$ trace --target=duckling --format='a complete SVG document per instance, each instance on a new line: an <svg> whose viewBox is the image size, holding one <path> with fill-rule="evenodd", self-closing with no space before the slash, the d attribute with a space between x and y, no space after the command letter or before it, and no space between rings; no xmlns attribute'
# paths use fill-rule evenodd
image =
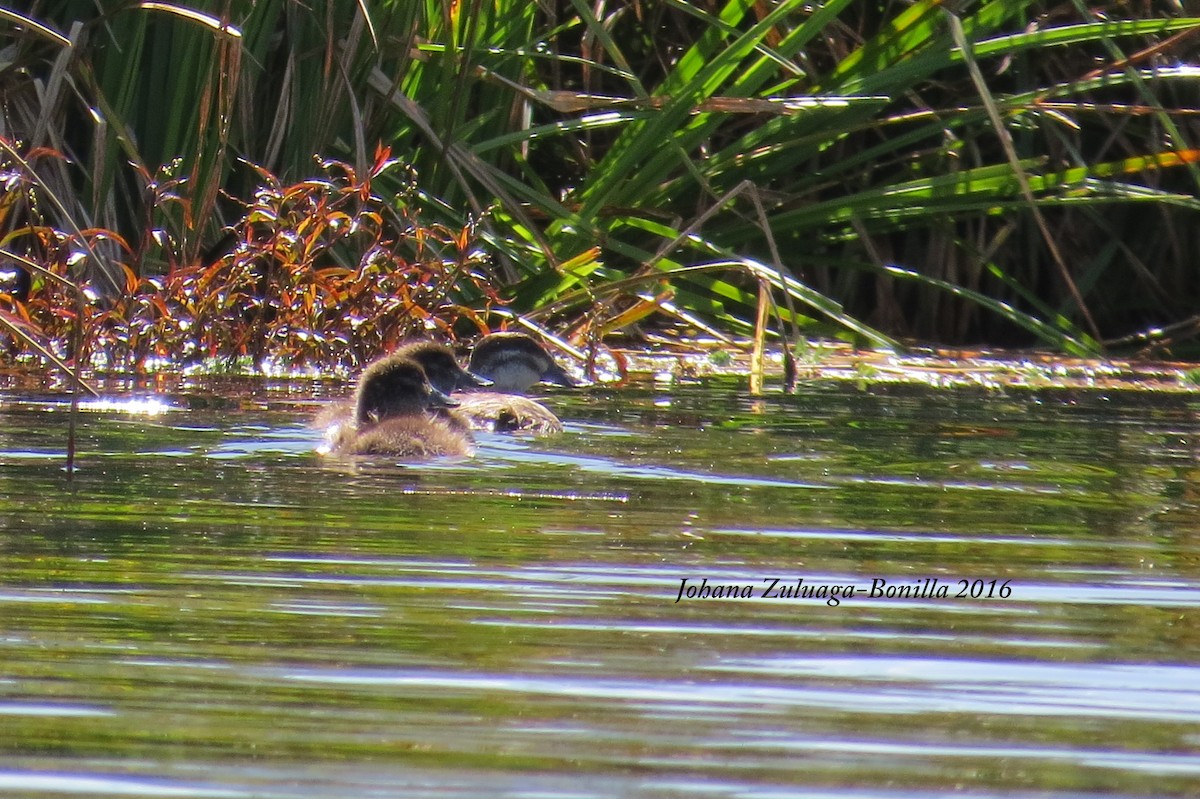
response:
<svg viewBox="0 0 1200 799"><path fill-rule="evenodd" d="M459 365L449 347L433 341L418 340L403 344L394 352L392 357L408 358L421 366L430 385L445 394L449 394L456 390L470 390L476 388L493 386L493 381L463 368Z"/></svg>
<svg viewBox="0 0 1200 799"><path fill-rule="evenodd" d="M508 332L486 335L473 349L468 368L471 373L492 380L492 391L474 391L459 395L459 405L454 412L455 416L466 421L471 428L498 432L527 431L539 434L557 433L563 430L561 421L541 403L519 395L536 383L546 381L572 387L576 384L540 344L524 333Z"/></svg>
<svg viewBox="0 0 1200 799"><path fill-rule="evenodd" d="M393 353L393 357L407 357L422 367L431 386L447 395L456 390L469 391L476 388L492 386L494 382L461 368L449 347L432 341L414 341L402 345ZM469 440L471 427L469 420L457 414L454 407L439 407L432 410L433 415L451 429L464 434Z"/></svg>
<svg viewBox="0 0 1200 799"><path fill-rule="evenodd" d="M340 425L332 434L332 451L339 454L388 455L410 458L449 456L465 457L473 453L470 437L430 414L428 410L452 407L457 403L429 384L426 373L414 360L394 354L370 364L360 377L355 398L354 425Z"/></svg>
<svg viewBox="0 0 1200 799"><path fill-rule="evenodd" d="M516 332L501 332L487 335L474 346L467 369L474 374L492 380L492 391L507 394L522 394L537 382L550 382L572 388L577 384L539 343L527 334Z"/></svg>
<svg viewBox="0 0 1200 799"><path fill-rule="evenodd" d="M417 363L424 371L430 386L447 395L456 390L491 386L493 382L463 369L458 363L449 347L433 341L415 340L400 345L396 350L376 363L381 363L390 359L408 359ZM315 419L314 426L332 431L328 437L337 436L336 428L354 425L355 402L351 400L338 402L325 408ZM446 408L439 408L434 411L436 416L459 430L465 431L470 429L465 421L454 418Z"/></svg>

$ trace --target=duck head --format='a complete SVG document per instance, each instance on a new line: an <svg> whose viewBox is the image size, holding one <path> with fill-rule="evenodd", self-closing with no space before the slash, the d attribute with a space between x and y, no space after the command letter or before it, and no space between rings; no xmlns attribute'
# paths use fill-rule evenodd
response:
<svg viewBox="0 0 1200 799"><path fill-rule="evenodd" d="M458 363L449 347L439 343L430 341L414 341L402 345L393 353L393 357L405 358L414 362L421 366L430 385L445 395L457 390L466 390L492 386L493 381L462 368Z"/></svg>
<svg viewBox="0 0 1200 799"><path fill-rule="evenodd" d="M425 372L419 364L411 359L393 354L368 366L360 377L355 402L355 416L358 425L375 424L388 418L421 415L428 410L455 407L458 403L430 385Z"/></svg>
<svg viewBox="0 0 1200 799"><path fill-rule="evenodd" d="M493 391L505 393L523 393L538 382L550 382L573 388L577 384L539 343L526 334L517 332L491 333L479 341L473 349L469 364L469 371L493 381Z"/></svg>

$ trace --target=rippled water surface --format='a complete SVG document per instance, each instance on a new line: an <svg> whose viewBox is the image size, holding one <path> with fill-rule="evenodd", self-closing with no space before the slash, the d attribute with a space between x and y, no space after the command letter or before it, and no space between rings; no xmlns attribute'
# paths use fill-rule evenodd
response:
<svg viewBox="0 0 1200 799"><path fill-rule="evenodd" d="M1200 399L1150 394L952 392L807 386L796 396L753 401L726 384L554 395L568 432L545 440L486 436L475 459L422 464L321 462L307 420L316 412L280 388L234 410L171 410L156 417L102 409L82 414L78 475L68 484L63 471L67 414L59 402L0 397L0 796L275 797L658 797L1193 796L1200 785Z"/></svg>

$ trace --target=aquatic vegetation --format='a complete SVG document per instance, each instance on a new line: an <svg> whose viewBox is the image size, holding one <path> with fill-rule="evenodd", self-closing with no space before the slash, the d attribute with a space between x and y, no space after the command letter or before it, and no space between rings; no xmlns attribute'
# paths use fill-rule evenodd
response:
<svg viewBox="0 0 1200 799"><path fill-rule="evenodd" d="M1171 346L1194 334L1171 324L1196 306L1191 282L1200 152L1182 121L1196 112L1186 90L1197 74L1179 55L1200 19L1139 13L1132 5L1046 8L1035 2L915 3L883 7L846 2L583 4L333 4L321 15L276 0L222 5L136 4L107 10L84 0L52 0L30 16L0 8L8 68L0 76L5 128L0 237L34 285L8 292L2 322L16 349L59 361L137 370L185 362L344 366L359 363L408 331L493 328L498 307L591 348L618 332L648 328L756 340L755 383L764 339L816 335L890 348L896 339L1038 343L1079 356L1148 328L1178 332L1151 345Z"/></svg>
<svg viewBox="0 0 1200 799"><path fill-rule="evenodd" d="M34 341L51 354L100 368L137 372L204 361L215 368L259 367L267 358L291 366L353 367L410 337L436 330L450 337L459 318L474 317L499 299L471 227L455 230L422 221L414 190L400 207L374 193L371 181L397 164L381 148L371 169L363 174L336 160L320 162L322 177L285 185L261 168L262 184L222 242L222 251L189 263L167 230L154 230L137 250L112 231L89 230L74 234L31 223L9 236L5 244L22 246L30 255L20 260L21 268L34 272L26 293L0 295L5 307L0 323L27 345ZM101 268L89 268L89 254L103 244L113 244L107 268L123 278L120 292L104 293ZM168 262L166 274L142 275L151 246ZM162 203L183 202L168 183L156 183Z"/></svg>

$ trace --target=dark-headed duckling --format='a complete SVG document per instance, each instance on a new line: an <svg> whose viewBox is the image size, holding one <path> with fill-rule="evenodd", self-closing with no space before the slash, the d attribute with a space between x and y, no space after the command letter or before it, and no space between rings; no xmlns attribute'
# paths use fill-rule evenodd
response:
<svg viewBox="0 0 1200 799"><path fill-rule="evenodd" d="M561 420L542 404L519 395L538 382L551 382L573 387L575 383L538 342L524 333L506 332L487 335L473 349L468 368L471 373L491 380L493 385L490 391L475 391L458 396L459 404L453 414L466 421L472 428L499 432L522 431L544 434L562 432Z"/></svg>
<svg viewBox="0 0 1200 799"><path fill-rule="evenodd" d="M541 382L550 382L573 388L577 384L539 343L527 334L516 332L500 332L485 336L473 348L468 367L473 374L492 380L492 391L507 394L522 394L535 384Z"/></svg>
<svg viewBox="0 0 1200 799"><path fill-rule="evenodd" d="M409 458L425 458L443 456L468 456L473 452L469 436L433 416L429 411L450 407L457 404L430 384L422 367L411 359L394 354L370 364L360 377L356 393L353 425L341 425L332 434L332 451L339 454L388 455Z"/></svg>
<svg viewBox="0 0 1200 799"><path fill-rule="evenodd" d="M445 394L459 390L468 391L493 385L492 381L461 368L449 347L432 341L414 341L403 345L396 350L392 357L406 357L421 365L431 386ZM472 427L468 418L459 416L454 408L438 408L433 411L434 415L453 429L468 435Z"/></svg>
<svg viewBox="0 0 1200 799"><path fill-rule="evenodd" d="M418 340L403 344L390 356L410 359L420 365L424 371L430 385L445 394L449 394L457 390L468 390L493 386L493 381L464 369L459 365L449 347L443 344L431 341Z"/></svg>
<svg viewBox="0 0 1200 799"><path fill-rule="evenodd" d="M403 344L393 352L375 363L382 364L394 359L408 359L418 364L423 370L430 385L447 396L455 390L492 386L491 381L468 372L459 365L449 347L433 341L415 340ZM336 435L336 428L348 426L354 423L355 402L348 399L329 406L316 416L314 426L333 431L330 435ZM435 409L435 415L459 429L470 430L465 421L454 419L445 408Z"/></svg>

